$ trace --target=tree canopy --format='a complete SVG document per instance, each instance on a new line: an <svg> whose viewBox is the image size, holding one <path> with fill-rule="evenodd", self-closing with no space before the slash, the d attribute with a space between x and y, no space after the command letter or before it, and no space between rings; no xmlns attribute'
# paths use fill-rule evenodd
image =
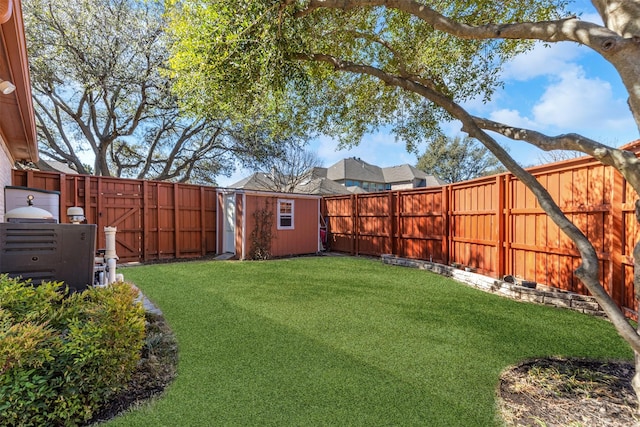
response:
<svg viewBox="0 0 640 427"><path fill-rule="evenodd" d="M401 10L385 7L357 7L381 2L346 2L353 5L342 10L315 7L335 2L235 1L197 2L174 2L170 14L171 31L176 41L171 62L173 72L179 78L177 90L190 109L201 113L217 115L220 111L240 119L258 114L280 132L297 125L338 138L346 144L358 143L363 134L387 125L411 149L418 143L441 133L440 124L452 119L451 115L420 94L386 80L397 78L426 85L459 103L477 97L488 99L500 84L498 71L503 63L529 46L509 40L477 40L447 36L429 23ZM491 6L469 2L436 2L441 11L472 24L503 20L510 22L519 19L546 19L557 17L563 1L509 1ZM349 73L334 73L337 69Z"/></svg>
<svg viewBox="0 0 640 427"><path fill-rule="evenodd" d="M498 172L499 161L483 146L473 139L457 137L452 138L444 137L439 137L429 142L424 152L419 158L416 167L421 170L451 183L467 180Z"/></svg>
<svg viewBox="0 0 640 427"><path fill-rule="evenodd" d="M541 183L514 161L491 134L528 142L546 151L559 149L583 152L618 170L636 192L640 192L640 167L635 155L574 133L554 136L472 115L462 106L467 99L489 99L500 84L499 72L504 63L529 48L534 40L546 43L573 42L586 46L615 67L629 95L629 106L637 125L640 121L640 0L592 0L592 5L605 24L584 21L566 11L568 2L561 0L511 0L492 2L477 0L245 0L170 0L169 18L173 43L171 63L173 76L178 79L177 92L187 107L202 114L218 114L221 110L240 122L256 115L269 124L271 132L286 132L295 127L336 137L346 144L357 143L363 134L387 125L410 148L418 141L442 135L441 123L455 119L462 123L462 130L482 143L533 193L542 209L574 243L582 261L574 273L583 282L633 349L640 355L640 336L601 286L597 252L582 231L566 217ZM636 292L640 291L640 243L634 249ZM633 387L640 396L640 376L638 368ZM636 213L640 219L640 202Z"/></svg>

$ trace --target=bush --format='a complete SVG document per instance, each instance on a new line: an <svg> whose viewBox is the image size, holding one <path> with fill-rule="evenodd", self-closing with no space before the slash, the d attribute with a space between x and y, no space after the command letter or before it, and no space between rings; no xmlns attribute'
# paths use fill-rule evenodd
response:
<svg viewBox="0 0 640 427"><path fill-rule="evenodd" d="M83 292L70 294L60 283L47 283L36 286L0 274L0 419L3 425L37 426L46 425L76 425L88 421L103 402L126 385L138 362L144 339L144 312L141 304L134 302L138 292L126 284L118 284L105 288L90 288Z"/></svg>

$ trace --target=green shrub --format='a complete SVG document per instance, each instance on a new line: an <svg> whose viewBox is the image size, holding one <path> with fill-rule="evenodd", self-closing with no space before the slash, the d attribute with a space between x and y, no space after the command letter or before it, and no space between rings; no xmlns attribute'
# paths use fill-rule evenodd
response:
<svg viewBox="0 0 640 427"><path fill-rule="evenodd" d="M137 291L127 284L117 284L104 288L90 288L83 292L67 295L67 290L59 283L47 283L36 286L0 274L0 424L5 425L36 426L47 425L76 425L89 420L102 403L125 386L136 366L144 340L144 312L140 304L135 302Z"/></svg>

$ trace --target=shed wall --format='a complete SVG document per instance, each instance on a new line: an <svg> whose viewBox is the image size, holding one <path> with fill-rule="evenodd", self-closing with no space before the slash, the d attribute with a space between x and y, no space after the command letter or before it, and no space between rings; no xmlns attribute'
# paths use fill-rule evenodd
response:
<svg viewBox="0 0 640 427"><path fill-rule="evenodd" d="M274 257L309 254L318 252L319 227L319 198L307 198L289 194L275 195L246 194L245 228L245 244L246 256L248 257L252 250L252 240L258 229L258 224L263 225L265 218L265 213L271 217L271 226L270 230L272 235L270 253ZM294 200L294 229L288 230L278 230L277 225L277 203L278 199Z"/></svg>

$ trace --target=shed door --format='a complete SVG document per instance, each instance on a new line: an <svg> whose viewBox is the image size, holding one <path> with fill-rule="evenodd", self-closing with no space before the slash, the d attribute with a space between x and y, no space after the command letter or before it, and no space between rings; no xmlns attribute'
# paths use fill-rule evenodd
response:
<svg viewBox="0 0 640 427"><path fill-rule="evenodd" d="M235 225L236 217L235 194L234 194L224 196L224 227L223 248L223 252L227 253L235 253Z"/></svg>

